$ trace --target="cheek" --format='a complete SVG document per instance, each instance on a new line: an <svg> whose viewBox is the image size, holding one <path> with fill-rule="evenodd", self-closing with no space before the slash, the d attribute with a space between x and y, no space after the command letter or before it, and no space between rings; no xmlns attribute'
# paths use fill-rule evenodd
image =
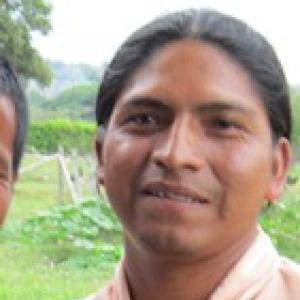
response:
<svg viewBox="0 0 300 300"><path fill-rule="evenodd" d="M234 186L237 186L245 184L249 185L251 180L263 183L264 184L266 179L270 178L272 167L272 155L271 148L265 143L248 144L245 143L241 144L237 144L230 147L222 147L222 149L219 153L215 155L216 161L215 168L220 177L222 177L222 181L230 183Z"/></svg>
<svg viewBox="0 0 300 300"><path fill-rule="evenodd" d="M134 200L134 196L138 187L139 178L141 177L148 160L149 146L149 141L141 138L130 138L130 137L111 133L104 145L104 183L110 200L116 211L124 210L128 211L132 208Z"/></svg>
<svg viewBox="0 0 300 300"><path fill-rule="evenodd" d="M232 211L238 210L241 215L243 210L249 212L253 210L255 214L260 208L266 190L271 177L272 162L271 153L266 145L258 144L256 145L239 145L239 147L232 147L229 149L223 148L223 153L219 153L213 163L213 168L217 178L221 185L223 190L223 199L222 203L223 209L223 214L228 214Z"/></svg>

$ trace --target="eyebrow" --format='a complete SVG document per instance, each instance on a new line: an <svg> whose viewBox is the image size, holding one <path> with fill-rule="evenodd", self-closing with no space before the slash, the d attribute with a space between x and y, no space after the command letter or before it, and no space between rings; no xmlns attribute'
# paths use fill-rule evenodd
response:
<svg viewBox="0 0 300 300"><path fill-rule="evenodd" d="M143 107L159 109L165 109L163 110L169 109L169 106L161 101L155 98L151 97L146 97L142 96L144 97L136 97L132 99L126 103L126 107Z"/></svg>
<svg viewBox="0 0 300 300"><path fill-rule="evenodd" d="M241 113L246 114L254 114L254 111L250 108L243 106L237 103L230 103L223 101L215 101L213 102L200 104L198 109L200 113L213 112L232 111Z"/></svg>
<svg viewBox="0 0 300 300"><path fill-rule="evenodd" d="M255 112L251 108L243 106L238 103L221 100L217 100L210 102L202 103L197 106L196 105L196 109L200 114L205 113L211 113L231 111L240 113L245 114L255 115ZM161 100L158 100L157 98L145 96L140 96L142 97L137 97L133 98L128 102L126 103L126 107L142 107L158 109L169 110L171 106Z"/></svg>

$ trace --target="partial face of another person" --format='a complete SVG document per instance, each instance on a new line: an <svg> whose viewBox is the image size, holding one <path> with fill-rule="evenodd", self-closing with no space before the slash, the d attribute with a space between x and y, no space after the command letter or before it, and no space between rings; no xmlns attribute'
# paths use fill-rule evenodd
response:
<svg viewBox="0 0 300 300"><path fill-rule="evenodd" d="M238 62L218 47L208 43L185 40L170 43L156 51L133 75L118 98L102 143L98 142L100 169L109 198L125 229L126 240L133 245L162 254L175 255L199 255L203 257L222 251L255 230L257 217L265 199L272 201L279 196L283 184L288 163L289 143L282 137L276 144L272 140L271 129L263 103L251 78Z"/></svg>
<svg viewBox="0 0 300 300"><path fill-rule="evenodd" d="M13 147L15 136L15 127L16 117L15 112L14 105L10 99L4 95L0 95L0 224L2 224L10 203L15 175L13 171Z"/></svg>

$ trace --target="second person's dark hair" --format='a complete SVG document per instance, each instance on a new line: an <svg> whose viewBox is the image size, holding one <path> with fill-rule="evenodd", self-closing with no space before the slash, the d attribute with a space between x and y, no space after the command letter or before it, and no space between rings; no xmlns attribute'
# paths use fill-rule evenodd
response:
<svg viewBox="0 0 300 300"><path fill-rule="evenodd" d="M12 102L15 108L16 114L16 130L13 149L13 169L15 172L18 170L23 152L26 140L28 124L28 108L27 103L24 92L22 88L19 80L16 74L7 59L0 57L0 95L4 95L8 97Z"/></svg>

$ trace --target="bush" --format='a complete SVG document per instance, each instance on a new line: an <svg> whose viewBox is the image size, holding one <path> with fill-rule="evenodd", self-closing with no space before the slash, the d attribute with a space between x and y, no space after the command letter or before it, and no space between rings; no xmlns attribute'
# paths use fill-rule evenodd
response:
<svg viewBox="0 0 300 300"><path fill-rule="evenodd" d="M71 261L77 265L83 267L93 266L101 264L114 264L121 258L123 251L122 243L121 226L106 198L103 196L97 199L85 199L84 201L73 204L64 204L58 205L37 214L37 215L26 220L19 225L20 238L27 244L32 244L42 250L46 256L56 263L67 261Z"/></svg>
<svg viewBox="0 0 300 300"><path fill-rule="evenodd" d="M32 122L29 132L28 143L29 147L33 147L42 153L47 153L56 152L59 146L63 146L68 153L73 148L75 148L81 153L91 152L93 149L93 142L96 130L96 126L94 123L85 121L73 121L66 119L55 119L57 120L40 121L36 121Z"/></svg>

